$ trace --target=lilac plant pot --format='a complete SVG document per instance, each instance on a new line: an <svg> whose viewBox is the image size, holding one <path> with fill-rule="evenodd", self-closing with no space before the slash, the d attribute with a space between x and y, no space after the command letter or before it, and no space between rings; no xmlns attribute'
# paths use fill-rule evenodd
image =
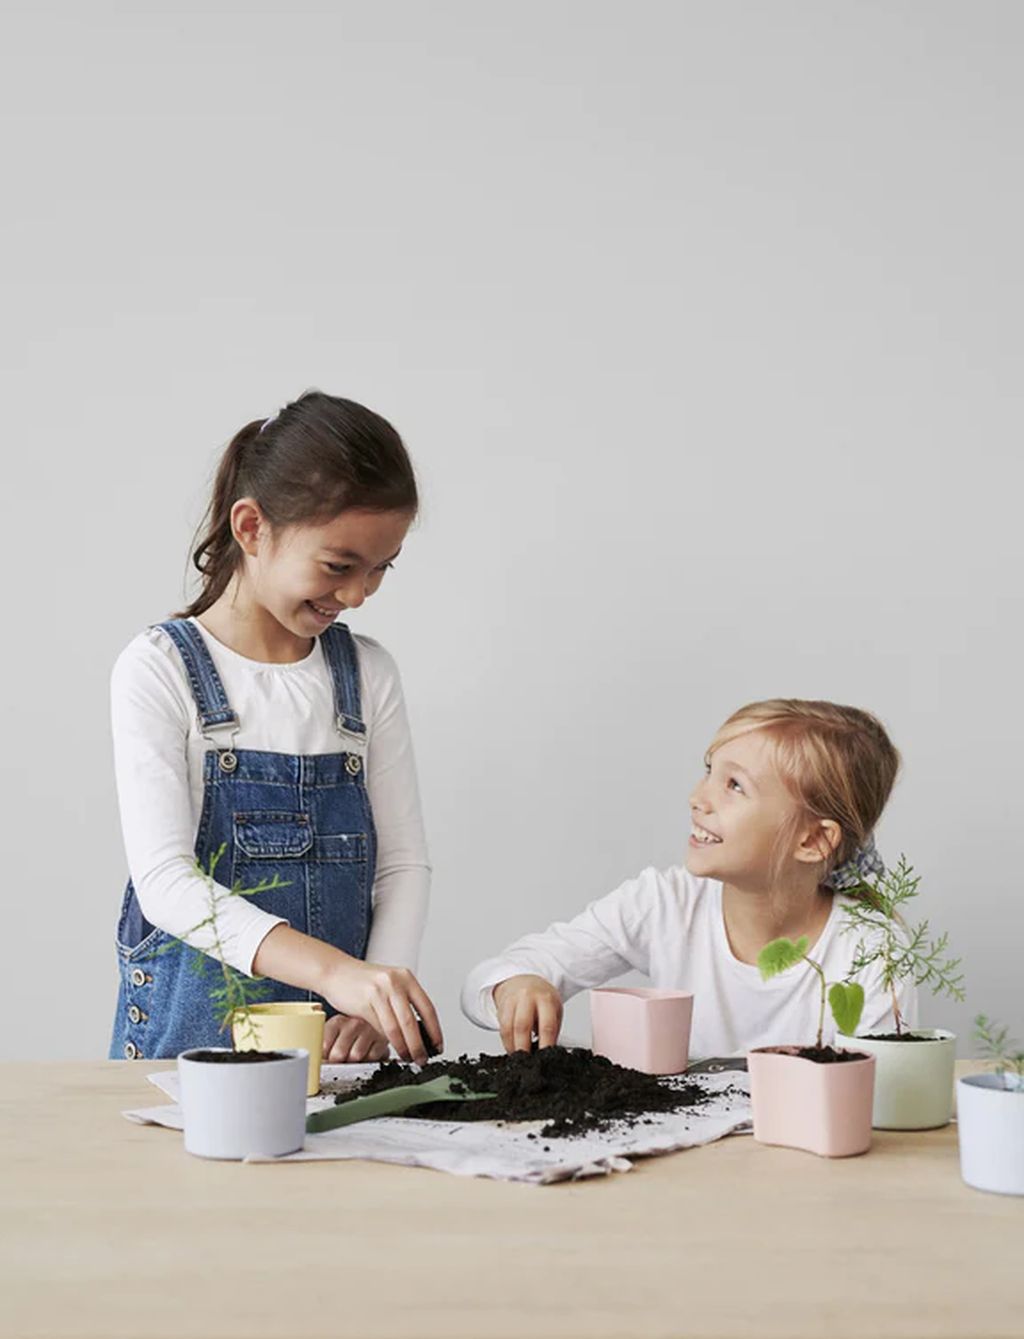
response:
<svg viewBox="0 0 1024 1339"><path fill-rule="evenodd" d="M875 1066L875 1056L839 1063L820 1063L797 1055L798 1047L775 1046L759 1048L748 1053L754 1138L762 1143L796 1148L826 1157L842 1157L865 1153L871 1145Z"/></svg>
<svg viewBox="0 0 1024 1339"><path fill-rule="evenodd" d="M684 1071L689 1061L689 1043L692 1018L693 995L683 992L638 988L603 988L590 991L593 1052L617 1064L654 1075L676 1074Z"/></svg>

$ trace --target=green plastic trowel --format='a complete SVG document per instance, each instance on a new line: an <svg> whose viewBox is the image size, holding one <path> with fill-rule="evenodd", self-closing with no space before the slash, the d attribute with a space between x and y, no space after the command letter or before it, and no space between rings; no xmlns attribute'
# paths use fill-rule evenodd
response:
<svg viewBox="0 0 1024 1339"><path fill-rule="evenodd" d="M497 1094L471 1092L460 1085L453 1091L451 1076L445 1075L425 1083L401 1086L363 1097L359 1097L339 1105L316 1111L306 1117L306 1133L318 1133L376 1117L397 1115L410 1108L432 1102L459 1102L492 1099Z"/></svg>

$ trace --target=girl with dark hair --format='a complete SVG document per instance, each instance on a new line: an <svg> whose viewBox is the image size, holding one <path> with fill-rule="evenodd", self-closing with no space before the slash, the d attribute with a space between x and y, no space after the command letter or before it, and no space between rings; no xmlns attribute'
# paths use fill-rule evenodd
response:
<svg viewBox="0 0 1024 1339"><path fill-rule="evenodd" d="M230 442L219 465L202 537L192 556L202 587L188 608L136 637L119 657L112 675L112 720L118 797L129 871L117 936L121 981L110 1056L158 1058L221 1041L203 981L190 959L213 948L209 931L192 932L210 914L206 873L219 851L214 877L227 890L279 880L270 892L222 901L217 926L225 960L237 971L266 978L269 1000L321 999L326 1007L325 1060L379 1060L391 1044L402 1058L427 1059L418 1017L435 1046L443 1043L435 1009L413 974L426 913L430 879L410 736L395 662L381 646L335 620L376 593L400 551L419 504L415 476L400 436L381 416L348 400L309 391L270 419L248 423ZM182 952L159 952L174 936L188 940Z"/></svg>

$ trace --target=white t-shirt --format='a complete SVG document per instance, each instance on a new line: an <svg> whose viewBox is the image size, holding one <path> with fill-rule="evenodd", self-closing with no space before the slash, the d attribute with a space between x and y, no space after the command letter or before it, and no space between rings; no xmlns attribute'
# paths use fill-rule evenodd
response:
<svg viewBox="0 0 1024 1339"><path fill-rule="evenodd" d="M495 985L516 974L537 974L553 984L564 1000L583 990L598 987L632 969L645 973L655 988L681 990L694 994L691 1052L695 1058L735 1055L762 1045L814 1043L821 999L818 975L804 963L765 982L756 966L737 960L729 944L723 918L721 881L695 878L682 866L661 871L651 868L590 905L571 921L556 923L543 933L523 936L498 957L479 964L468 976L462 994L463 1012L480 1027L496 1028L497 1018L492 992ZM829 984L846 979L857 942L856 932L843 933L842 907L850 900L836 895L826 927L809 953L823 967ZM865 1006L858 1032L888 1031L895 1027L889 995L881 990L877 965L856 977L865 989ZM909 983L898 993L900 1012L909 1023L916 1023L916 993ZM825 1045L835 1037L835 1025L826 1005Z"/></svg>
<svg viewBox="0 0 1024 1339"><path fill-rule="evenodd" d="M128 867L145 919L179 938L207 916L207 889L194 864L195 841L202 807L204 754L213 746L203 738L181 656L168 635L153 627L137 636L118 657L111 678L112 729L117 792ZM376 641L357 635L362 713L367 732L365 779L377 831L378 848L368 960L415 968L426 917L430 876L413 753L399 675L392 657ZM240 726L234 743L238 748L301 755L337 753L346 747L336 730L332 681L319 637L304 660L285 664L254 662L223 645L193 619L209 651ZM249 974L256 950L268 931L282 919L237 896L222 903L220 926L227 962ZM210 950L209 935L188 937L194 947Z"/></svg>

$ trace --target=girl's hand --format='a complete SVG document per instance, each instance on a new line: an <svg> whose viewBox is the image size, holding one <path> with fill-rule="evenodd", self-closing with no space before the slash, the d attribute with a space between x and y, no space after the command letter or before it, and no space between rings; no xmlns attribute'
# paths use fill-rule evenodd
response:
<svg viewBox="0 0 1024 1339"><path fill-rule="evenodd" d="M417 1015L439 1052L444 1048L441 1030L434 1006L414 975L406 969L363 962L282 922L273 926L258 946L252 962L252 972L318 994L338 1012L362 1020L387 1038L400 1058L425 1064L428 1058Z"/></svg>
<svg viewBox="0 0 1024 1339"><path fill-rule="evenodd" d="M492 992L497 1011L501 1037L507 1052L531 1050L533 1036L537 1035L539 1048L553 1046L557 1043L563 1016L563 1005L559 993L552 984L540 976L524 974L509 978L497 985Z"/></svg>
<svg viewBox="0 0 1024 1339"><path fill-rule="evenodd" d="M328 973L324 987L319 992L336 1009L346 1014L357 1016L386 1037L402 1059L411 1059L422 1066L428 1059L417 1016L421 1019L426 1032L440 1052L443 1048L443 1036L434 1006L414 975L408 969L368 963L340 954Z"/></svg>
<svg viewBox="0 0 1024 1339"><path fill-rule="evenodd" d="M362 1019L336 1014L326 1020L324 1032L323 1059L325 1063L362 1063L379 1061L387 1056L389 1049L388 1040Z"/></svg>

